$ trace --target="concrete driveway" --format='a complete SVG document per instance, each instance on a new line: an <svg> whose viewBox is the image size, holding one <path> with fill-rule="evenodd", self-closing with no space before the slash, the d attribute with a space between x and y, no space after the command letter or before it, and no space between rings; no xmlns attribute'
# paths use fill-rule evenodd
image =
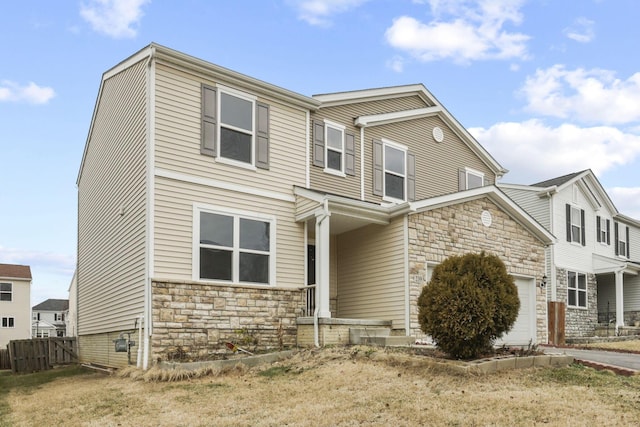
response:
<svg viewBox="0 0 640 427"><path fill-rule="evenodd" d="M640 373L640 354L636 354L598 350L588 350L568 348L547 347L543 347L545 353L550 354L565 354L572 356L576 359L592 362L599 364L613 367L622 368L633 371L636 373Z"/></svg>

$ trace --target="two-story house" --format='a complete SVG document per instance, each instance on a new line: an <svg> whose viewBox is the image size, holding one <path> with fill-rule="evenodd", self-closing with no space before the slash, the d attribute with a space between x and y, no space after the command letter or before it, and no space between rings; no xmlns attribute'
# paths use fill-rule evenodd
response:
<svg viewBox="0 0 640 427"><path fill-rule="evenodd" d="M4 348L11 340L26 339L30 338L30 299L32 274L29 266L9 264L0 264L0 348Z"/></svg>
<svg viewBox="0 0 640 427"><path fill-rule="evenodd" d="M61 337L67 336L66 329L66 324L69 312L69 300L65 299L48 299L32 307L32 338Z"/></svg>
<svg viewBox="0 0 640 427"><path fill-rule="evenodd" d="M114 366L126 364L128 355L114 351L113 339L141 335L132 348L140 367L169 357L178 350L201 354L223 350L227 342L248 342L262 347L348 343L351 328L387 328L393 335L420 337L416 300L433 267L449 255L484 251L499 255L516 278L522 303L515 329L503 339L508 343L546 342L546 293L537 286L544 274L544 250L555 238L493 184L505 171L422 84L321 95L304 96L153 43L103 74L78 178L77 327L80 359Z"/></svg>
<svg viewBox="0 0 640 427"><path fill-rule="evenodd" d="M593 336L599 323L612 324L616 330L640 319L640 263L632 261L640 255L640 222L619 213L607 194L591 170L585 170L530 185L499 184L501 189L558 238L557 244L548 248L546 253L549 301L562 303L565 311L564 325L566 338Z"/></svg>

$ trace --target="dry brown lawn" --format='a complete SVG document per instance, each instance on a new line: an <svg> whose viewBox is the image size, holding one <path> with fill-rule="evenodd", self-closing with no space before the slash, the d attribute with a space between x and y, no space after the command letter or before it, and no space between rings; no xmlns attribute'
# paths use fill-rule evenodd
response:
<svg viewBox="0 0 640 427"><path fill-rule="evenodd" d="M432 425L443 426L519 426L546 425L557 426L638 425L640 418L640 377L623 377L578 366L557 369L537 368L481 376L455 374L437 367L429 357L358 347L302 351L286 361L250 369L238 368L199 378L174 382L146 381L140 378L109 376L92 372L56 380L33 388L16 388L7 394L8 414L4 421L7 425L24 426L297 426L356 426L365 425L398 426Z"/></svg>
<svg viewBox="0 0 640 427"><path fill-rule="evenodd" d="M636 352L640 353L640 339L635 340L624 341L614 342L592 343L584 345L587 347L591 347L609 350L619 350Z"/></svg>

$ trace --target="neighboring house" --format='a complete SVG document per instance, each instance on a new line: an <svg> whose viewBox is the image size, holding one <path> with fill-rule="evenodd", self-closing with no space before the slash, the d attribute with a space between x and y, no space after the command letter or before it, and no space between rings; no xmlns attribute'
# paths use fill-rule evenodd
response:
<svg viewBox="0 0 640 427"><path fill-rule="evenodd" d="M66 322L66 336L73 337L77 337L77 281L76 279L77 273L75 270L68 290L69 294L68 309L68 314L65 320Z"/></svg>
<svg viewBox="0 0 640 427"><path fill-rule="evenodd" d="M523 304L514 330L503 341L509 343L546 342L546 295L537 285L544 274L544 250L555 238L493 184L505 171L421 84L306 97L153 43L103 75L78 178L78 219L77 320L80 360L110 365L126 365L127 354L115 352L113 339L143 336L131 348L141 366L169 357L181 348L194 354L222 350L227 342L250 342L263 347L347 343L351 328L383 326L395 335L420 337L416 301L434 266L450 255L484 251L498 254L516 279Z"/></svg>
<svg viewBox="0 0 640 427"><path fill-rule="evenodd" d="M65 299L48 299L32 308L32 338L62 337L67 336L66 331L66 322L68 318L69 308L69 300Z"/></svg>
<svg viewBox="0 0 640 427"><path fill-rule="evenodd" d="M32 277L30 267L28 266L8 264L0 264L0 348L5 348L10 340L26 339L30 339L30 296Z"/></svg>
<svg viewBox="0 0 640 427"><path fill-rule="evenodd" d="M527 186L500 183L499 187L558 239L558 243L547 250L548 299L565 304L565 333L568 338L593 335L599 323L613 325L617 329L640 320L640 231L640 222L619 213L591 170L585 170Z"/></svg>

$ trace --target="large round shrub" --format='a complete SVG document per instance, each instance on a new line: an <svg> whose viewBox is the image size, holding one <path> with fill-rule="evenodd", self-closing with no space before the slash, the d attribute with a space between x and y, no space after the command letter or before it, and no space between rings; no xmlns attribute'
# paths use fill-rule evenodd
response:
<svg viewBox="0 0 640 427"><path fill-rule="evenodd" d="M464 359L474 358L492 350L495 340L511 329L518 315L520 303L513 277L509 275L503 262L495 255L483 254L468 254L461 256L453 256L445 260L434 269L431 280L423 289L418 300L419 313L418 318L422 331L431 336L438 347L453 357Z"/></svg>

